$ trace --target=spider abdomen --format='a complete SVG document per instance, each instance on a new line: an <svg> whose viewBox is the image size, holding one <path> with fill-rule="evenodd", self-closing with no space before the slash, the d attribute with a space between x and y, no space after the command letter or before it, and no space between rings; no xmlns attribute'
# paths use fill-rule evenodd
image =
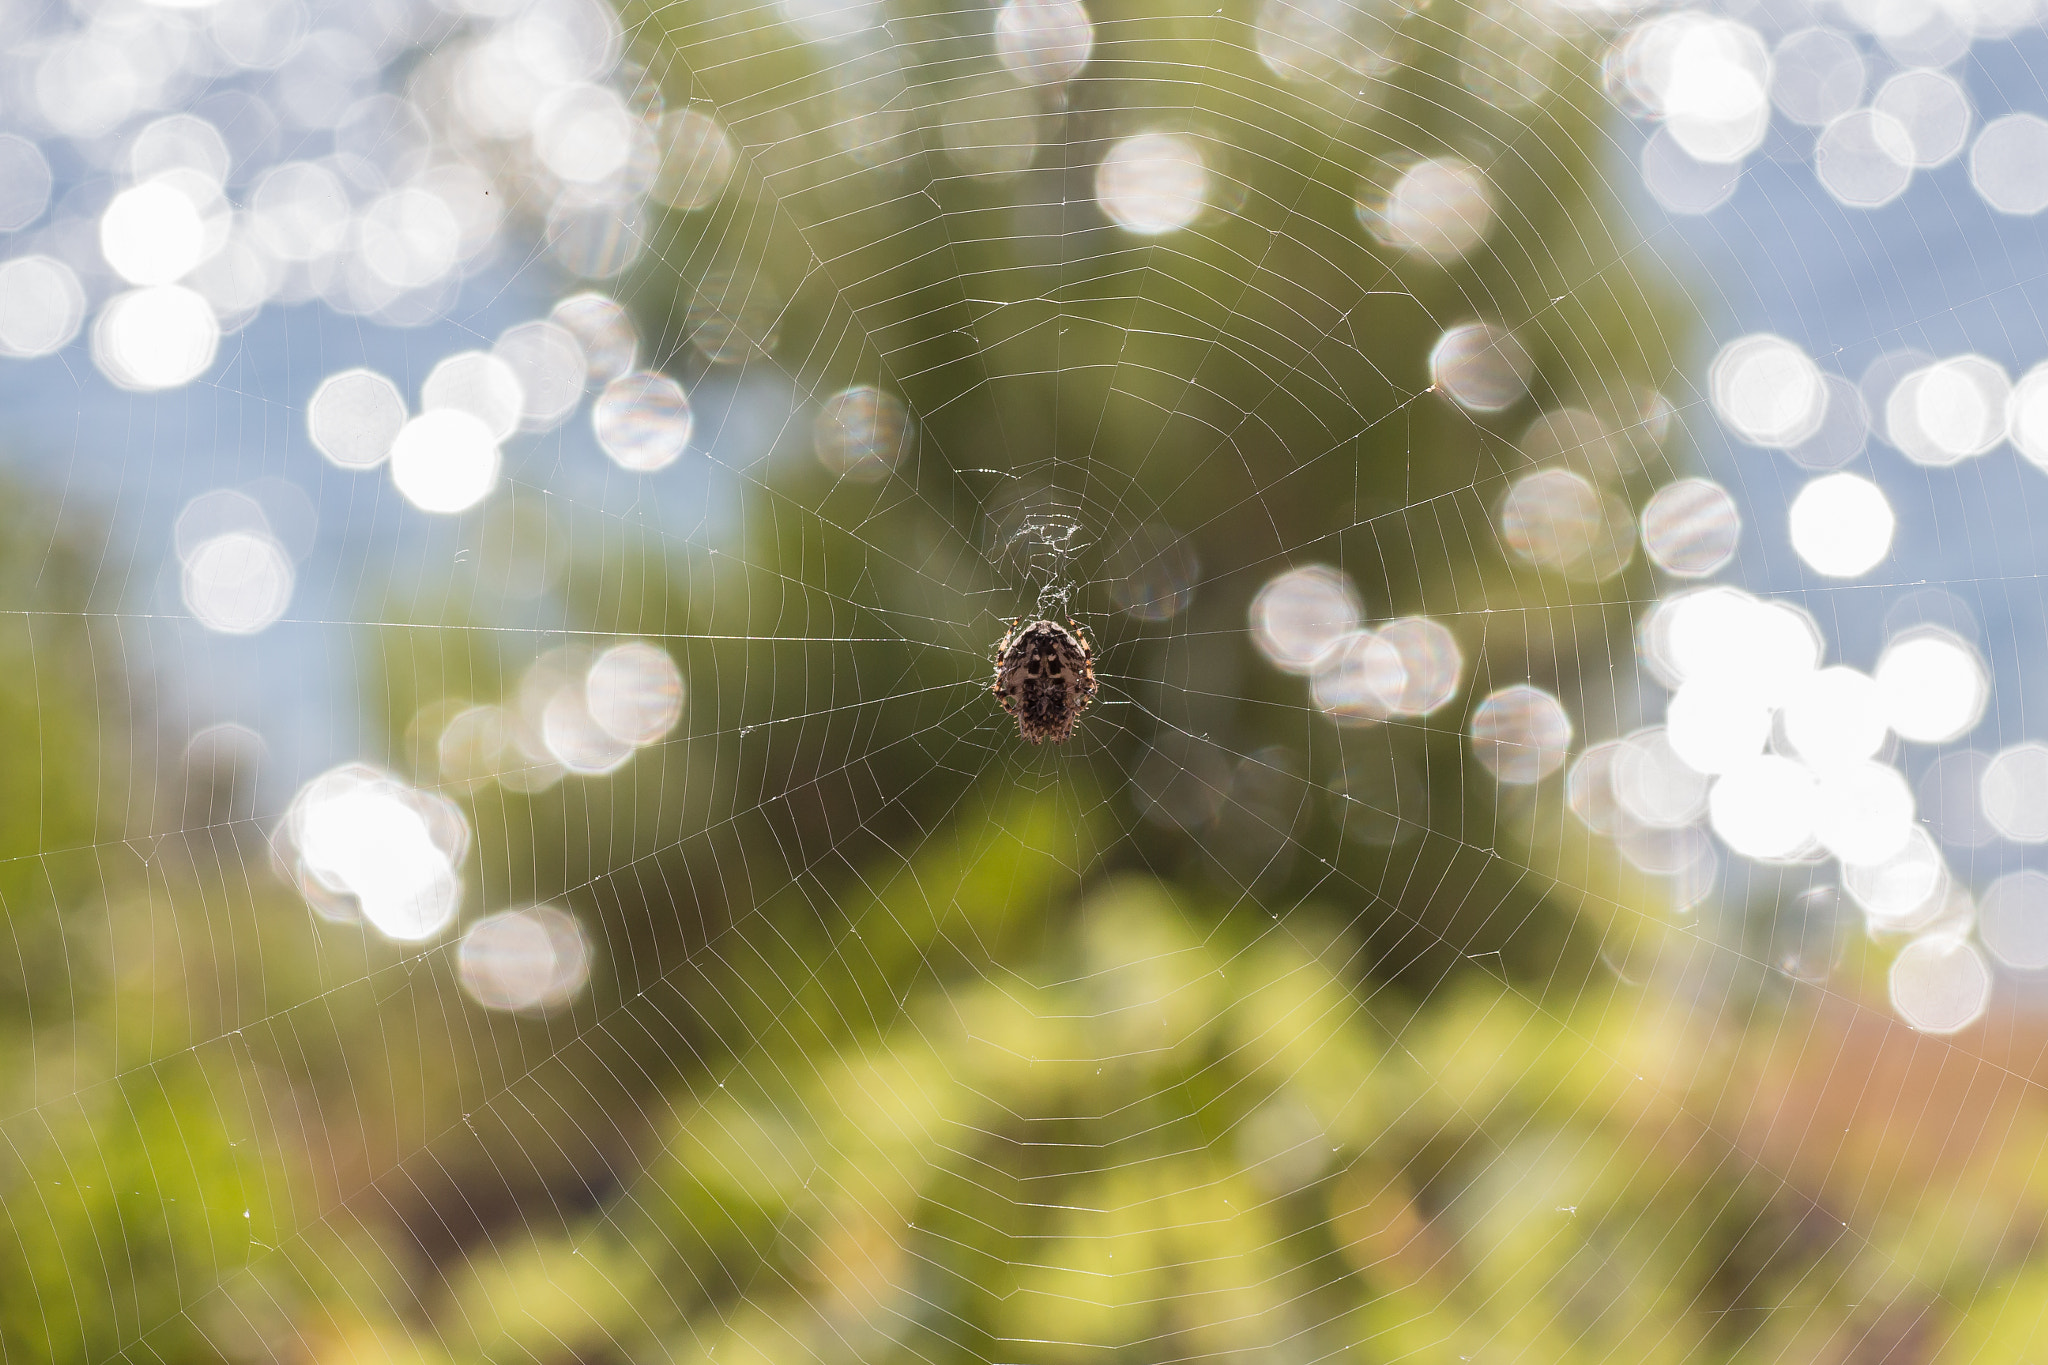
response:
<svg viewBox="0 0 2048 1365"><path fill-rule="evenodd" d="M1091 650L1085 638L1054 621L1042 620L1014 629L998 647L993 690L1018 723L1020 737L1032 743L1061 742L1070 737L1078 720L1094 699L1096 687Z"/></svg>

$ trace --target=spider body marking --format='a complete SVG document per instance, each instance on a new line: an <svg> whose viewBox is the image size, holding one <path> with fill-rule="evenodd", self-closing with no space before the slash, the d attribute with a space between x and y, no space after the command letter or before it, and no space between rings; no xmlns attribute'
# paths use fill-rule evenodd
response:
<svg viewBox="0 0 2048 1365"><path fill-rule="evenodd" d="M1071 736L1080 717L1091 705L1097 692L1093 646L1082 626L1070 619L1065 626L1045 619L1028 622L1020 617L1012 623L993 653L995 675L991 690L1006 711L1017 721L1020 738L1034 744L1063 742Z"/></svg>

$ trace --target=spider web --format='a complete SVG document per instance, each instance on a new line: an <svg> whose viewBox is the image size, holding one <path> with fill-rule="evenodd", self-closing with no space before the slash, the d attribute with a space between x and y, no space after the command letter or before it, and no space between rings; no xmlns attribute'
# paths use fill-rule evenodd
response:
<svg viewBox="0 0 2048 1365"><path fill-rule="evenodd" d="M1194 13L1014 0L1001 10L811 5L328 11L220 3L17 18L4 211L30 199L0 297L21 496L8 562L23 764L3 874L13 934L0 1342L9 1358L902 1359L1073 1362L1103 1358L2025 1358L2038 1311L2037 844L2048 835L2048 753L2030 742L2032 427L2033 310L2039 34L2001 8L1785 13L1267 4ZM1017 616L1079 619L1095 636L1101 696L1067 745L1027 747L988 694L990 647ZM384 430L324 387L363 366L394 379L406 427ZM542 356L568 335L580 367L558 412ZM157 118L204 117L232 161L207 194L205 135Z"/></svg>

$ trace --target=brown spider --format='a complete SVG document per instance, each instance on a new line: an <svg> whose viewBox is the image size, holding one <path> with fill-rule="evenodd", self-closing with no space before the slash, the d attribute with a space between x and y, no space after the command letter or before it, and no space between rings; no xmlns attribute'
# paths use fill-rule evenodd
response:
<svg viewBox="0 0 2048 1365"><path fill-rule="evenodd" d="M1065 627L1049 619L1030 622L1017 618L993 653L995 676L991 689L1005 710L1017 720L1020 737L1032 743L1063 742L1071 736L1079 717L1091 706L1097 690L1092 643L1081 625L1070 619Z"/></svg>

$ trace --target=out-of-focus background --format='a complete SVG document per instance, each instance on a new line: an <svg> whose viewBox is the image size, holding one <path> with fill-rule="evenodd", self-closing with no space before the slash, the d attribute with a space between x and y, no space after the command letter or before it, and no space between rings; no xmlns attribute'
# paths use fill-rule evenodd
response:
<svg viewBox="0 0 2048 1365"><path fill-rule="evenodd" d="M2048 44L2034 0L1713 0L1638 8L1613 0L1006 0L949 8L910 1L15 0L0 31L0 1362L798 1363L802 1362L2035 1361L2047 1347L2048 613L2036 527L2047 507ZM992 650L1013 621L1071 619L1092 640L1100 696L1065 745L1027 745L989 693Z"/></svg>

